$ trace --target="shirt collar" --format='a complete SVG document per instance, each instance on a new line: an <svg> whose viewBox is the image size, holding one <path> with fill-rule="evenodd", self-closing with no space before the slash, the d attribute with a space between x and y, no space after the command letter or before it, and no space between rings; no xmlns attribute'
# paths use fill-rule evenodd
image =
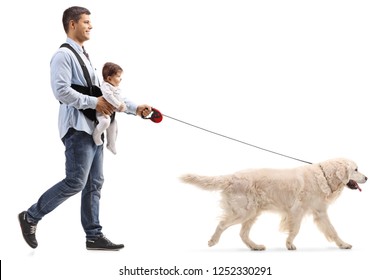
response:
<svg viewBox="0 0 390 280"><path fill-rule="evenodd" d="M77 52L82 53L83 53L83 51L82 47L73 40L71 38L67 37L66 42L70 44Z"/></svg>

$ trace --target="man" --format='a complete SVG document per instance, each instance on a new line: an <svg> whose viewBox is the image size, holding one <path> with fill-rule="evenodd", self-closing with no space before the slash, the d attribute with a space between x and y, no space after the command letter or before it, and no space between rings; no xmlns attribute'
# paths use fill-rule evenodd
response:
<svg viewBox="0 0 390 280"><path fill-rule="evenodd" d="M94 109L102 114L111 115L115 109L101 97L96 97L81 93L73 89L74 85L88 87L81 65L75 55L69 48L61 47L53 56L51 62L51 84L54 95L60 101L59 118L59 127L60 137L65 147L66 165L66 177L43 193L37 202L26 211L21 212L18 216L24 239L30 247L35 248L39 245L35 236L37 224L40 220L71 196L81 192L81 222L86 235L86 248L98 250L118 250L123 248L124 244L115 244L103 235L99 219L99 208L100 192L104 181L103 172L103 145L97 146L92 137L96 122L85 115L82 109ZM92 27L90 19L90 12L86 8L73 6L63 12L63 24L67 37L66 41L78 54L82 59L88 70L93 85L99 85L97 76L84 49L84 42L89 40ZM145 117L151 113L152 109L147 105L138 106L126 99L126 113Z"/></svg>

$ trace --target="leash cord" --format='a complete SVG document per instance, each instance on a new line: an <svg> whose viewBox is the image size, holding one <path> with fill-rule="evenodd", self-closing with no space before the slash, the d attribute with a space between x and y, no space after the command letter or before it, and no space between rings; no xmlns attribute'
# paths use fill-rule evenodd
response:
<svg viewBox="0 0 390 280"><path fill-rule="evenodd" d="M283 154L254 145L247 142L242 141L225 135L206 129L189 123L175 118L167 115L163 114L164 117L171 119L189 126L196 128L215 135L226 138L227 139L238 142L239 143L247 145L258 149L271 153L281 156L298 161L309 164L313 164L310 162L306 161L293 157Z"/></svg>

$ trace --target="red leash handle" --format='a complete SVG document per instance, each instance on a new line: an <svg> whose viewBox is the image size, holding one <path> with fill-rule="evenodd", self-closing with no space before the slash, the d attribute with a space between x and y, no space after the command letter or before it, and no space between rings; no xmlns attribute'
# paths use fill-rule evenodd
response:
<svg viewBox="0 0 390 280"><path fill-rule="evenodd" d="M143 119L149 119L153 122L156 123L160 123L162 121L163 117L162 113L158 110L152 107L152 113L145 117L142 116Z"/></svg>

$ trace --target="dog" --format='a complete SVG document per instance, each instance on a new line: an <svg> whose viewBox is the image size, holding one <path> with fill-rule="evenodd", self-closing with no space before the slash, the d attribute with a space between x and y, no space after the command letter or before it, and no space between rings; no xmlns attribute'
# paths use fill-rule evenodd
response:
<svg viewBox="0 0 390 280"><path fill-rule="evenodd" d="M299 231L303 217L308 214L312 214L315 222L328 240L336 243L340 249L349 249L353 247L341 239L331 223L327 213L328 206L339 197L345 186L352 189L361 191L359 184L366 182L368 178L358 171L356 163L348 159L338 158L314 164L310 164L290 169L254 169L241 171L230 175L214 176L203 176L192 174L187 174L180 176L181 181L198 186L202 189L212 191L221 191L221 207L224 211L220 221L214 233L208 243L210 247L217 244L222 233L229 227L236 224L241 224L240 238L251 250L266 250L265 246L254 243L249 237L249 233L258 216L264 211L271 211L280 213L282 217L280 225L281 231L287 232L286 246L288 250L297 250L293 242Z"/></svg>

